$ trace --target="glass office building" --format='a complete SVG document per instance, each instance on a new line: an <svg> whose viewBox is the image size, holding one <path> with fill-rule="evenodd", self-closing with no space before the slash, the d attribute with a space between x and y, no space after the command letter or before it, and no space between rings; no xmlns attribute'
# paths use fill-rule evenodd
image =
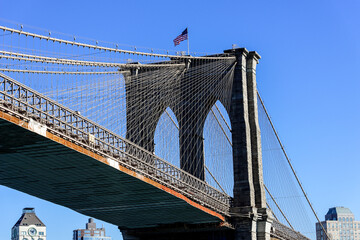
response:
<svg viewBox="0 0 360 240"><path fill-rule="evenodd" d="M325 230L328 234L331 240L360 240L360 221L356 221L353 213L348 208L342 207L333 207L335 208L330 208L328 212L325 216L325 221L321 222ZM316 223L316 239L319 240L328 240L328 239L321 226L319 223Z"/></svg>

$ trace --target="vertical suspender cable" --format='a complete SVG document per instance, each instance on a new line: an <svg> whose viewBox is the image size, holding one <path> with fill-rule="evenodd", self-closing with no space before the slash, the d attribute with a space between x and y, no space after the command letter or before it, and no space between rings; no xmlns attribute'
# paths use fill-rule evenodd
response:
<svg viewBox="0 0 360 240"><path fill-rule="evenodd" d="M268 203L266 202L267 207L268 207L277 221L280 222L279 220L273 211Z"/></svg>

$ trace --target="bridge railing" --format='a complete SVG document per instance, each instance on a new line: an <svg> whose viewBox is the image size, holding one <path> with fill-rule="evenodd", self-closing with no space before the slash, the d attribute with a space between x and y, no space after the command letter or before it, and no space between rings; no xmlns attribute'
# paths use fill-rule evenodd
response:
<svg viewBox="0 0 360 240"><path fill-rule="evenodd" d="M180 169L137 145L109 131L97 124L75 112L5 75L0 72L0 107L6 109L10 114L14 114L31 125L35 131L46 136L46 130L83 147L99 154L151 179L160 183L188 197L192 200L212 209L217 212L228 215L231 198L226 194L212 187L205 182Z"/></svg>
<svg viewBox="0 0 360 240"><path fill-rule="evenodd" d="M300 233L288 227L277 221L273 221L271 231L271 235L276 238L282 240L311 240Z"/></svg>

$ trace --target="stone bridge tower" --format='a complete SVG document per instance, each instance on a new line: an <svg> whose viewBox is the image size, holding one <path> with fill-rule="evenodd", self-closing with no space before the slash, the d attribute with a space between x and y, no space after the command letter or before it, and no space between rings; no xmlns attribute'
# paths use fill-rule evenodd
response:
<svg viewBox="0 0 360 240"><path fill-rule="evenodd" d="M256 66L260 57L256 52L249 52L243 48L224 51L234 54L237 62L234 75L230 111L230 119L232 127L233 158L234 176L234 198L233 207L231 211L234 215L232 221L235 226L235 239L270 239L270 235L271 221L272 217L270 211L266 207L266 200L263 179L262 155L260 129L258 119L258 109L256 79Z"/></svg>
<svg viewBox="0 0 360 240"><path fill-rule="evenodd" d="M263 184L261 142L258 115L256 79L256 66L260 57L256 52L249 52L244 48L225 50L225 53L236 57L236 65L230 82L218 81L189 83L185 80L191 78L195 68L215 60L211 60L186 62L188 67L184 70L178 69L170 83L164 70L151 70L151 74L156 74L158 81L155 85L151 81L152 88L147 81L137 81L136 75L148 70L138 69L126 78L127 112L127 138L137 144L152 152L154 151L154 137L157 123L160 117L167 107L171 108L179 122L180 167L184 170L204 181L204 159L203 130L206 117L217 100L221 102L229 114L232 128L234 182L234 194L233 205L231 209L232 217L226 220L235 228L220 229L215 226L193 226L182 232L184 225L177 225L157 228L152 230L122 230L125 240L132 239L207 239L270 240L271 216L270 212L266 207L265 191ZM224 91L214 93L211 89L222 87ZM171 84L172 88L167 87L165 92L164 84ZM178 92L178 96L174 98L174 91ZM140 112L144 109L149 109L146 113ZM146 94L136 94L140 91ZM197 91L200 87L204 91ZM139 103L146 105L140 107ZM192 84L197 84L195 88Z"/></svg>

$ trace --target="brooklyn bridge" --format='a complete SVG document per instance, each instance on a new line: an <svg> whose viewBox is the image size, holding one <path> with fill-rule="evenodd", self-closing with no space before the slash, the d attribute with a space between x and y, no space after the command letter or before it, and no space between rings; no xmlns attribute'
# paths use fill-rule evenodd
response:
<svg viewBox="0 0 360 240"><path fill-rule="evenodd" d="M164 51L141 51L136 48L122 48L115 44L100 45L96 42L82 42L72 38L60 38L51 33L41 34L25 31L21 25L18 29L0 26L2 32L0 54L0 184L60 205L118 226L125 240L139 239L214 239L279 239L283 240L310 239L314 223L309 221L308 210L317 217L288 157L257 89L256 69L261 56L255 51L249 51L245 48L231 48L217 54L197 55Z"/></svg>

